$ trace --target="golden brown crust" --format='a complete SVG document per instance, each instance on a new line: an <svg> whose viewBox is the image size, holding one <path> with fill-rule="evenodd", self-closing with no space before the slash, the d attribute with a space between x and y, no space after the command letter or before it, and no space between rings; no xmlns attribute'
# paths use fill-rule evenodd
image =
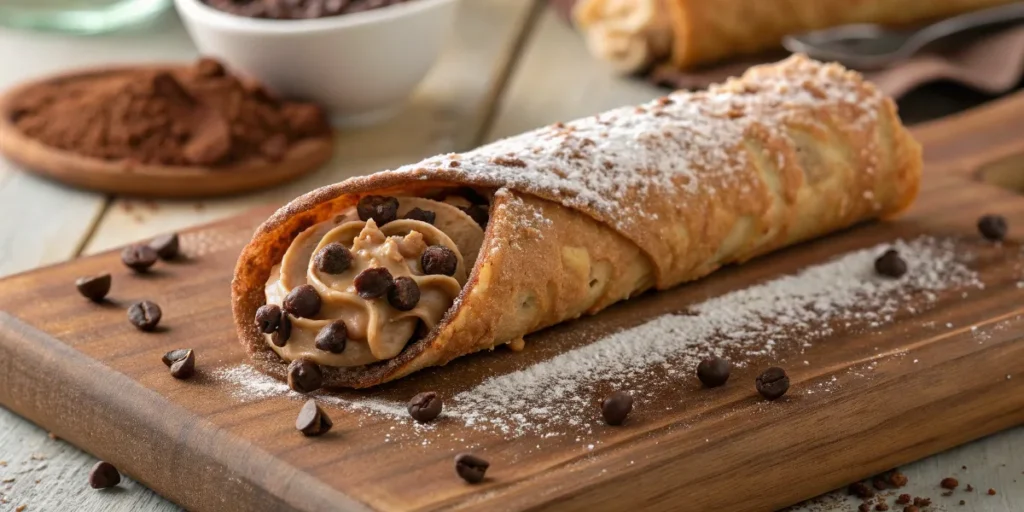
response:
<svg viewBox="0 0 1024 512"><path fill-rule="evenodd" d="M365 367L324 369L328 386L367 387L517 338L541 328L600 309L651 287L662 289L704 276L725 264L737 262L871 218L893 215L907 206L916 194L921 168L920 148L899 122L894 105L854 73L797 57L776 65L751 69L744 77L699 93L678 93L642 106L619 109L575 122L555 125L458 155L443 155L410 166L353 179L312 191L282 208L261 226L240 256L233 283L234 313L241 340L261 370L282 378L285 366L267 346L251 320L263 300L263 284L292 239L304 229L355 204L362 195L427 195L440 189L471 186L496 192L483 247L465 288L440 324L425 338L411 344L396 359Z"/></svg>

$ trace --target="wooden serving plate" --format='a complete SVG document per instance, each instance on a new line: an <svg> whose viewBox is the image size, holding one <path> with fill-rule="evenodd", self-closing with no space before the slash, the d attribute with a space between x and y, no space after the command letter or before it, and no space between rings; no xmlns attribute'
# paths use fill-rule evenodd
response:
<svg viewBox="0 0 1024 512"><path fill-rule="evenodd" d="M0 97L0 153L30 172L75 187L107 193L156 198L196 198L228 195L268 188L295 179L320 167L330 159L333 153L333 136L305 140L294 145L280 162L255 161L217 167L144 165L86 157L46 145L23 134L11 121L13 100L29 88L42 83L59 83L118 74L130 69L173 70L181 66L158 65L154 66L108 67L76 71L49 77L17 86Z"/></svg>
<svg viewBox="0 0 1024 512"><path fill-rule="evenodd" d="M428 388L450 397L491 377L522 369L656 316L806 268L854 250L921 235L954 238L986 286L963 296L957 288L942 293L922 313L898 316L893 322L857 332L838 327L808 348L786 341L771 356L752 356L723 387L704 391L694 379L643 397L624 427L608 427L591 420L592 431L577 436L500 435L471 428L450 417L426 429L409 422L324 403L335 427L326 437L306 438L295 431L294 422L302 401L283 394L248 396L217 376L247 361L234 333L229 304L229 282L238 252L270 208L183 233L184 261L159 264L149 276L133 276L110 252L0 280L0 403L99 457L189 510L619 510L623 509L756 511L779 508L951 447L1024 422L1024 264L1024 196L978 179L982 171L1024 162L1024 95L913 130L925 147L926 166L922 194L909 213L891 222L871 223L721 271L698 282L624 302L596 315L531 335L523 352L497 351L468 356L374 390L331 394L341 400L373 398L399 403ZM769 404L753 392L754 375L772 363L786 366L793 384L788 396ZM164 306L163 332L139 333L125 319L125 305L145 297ZM486 483L470 487L455 476L451 456L468 449L492 462ZM94 305L74 293L74 278L106 271L115 275L110 303ZM186 382L171 378L159 358L167 350L184 347L196 349L198 374ZM977 236L975 219L992 211L1008 216L1012 240L996 245Z"/></svg>

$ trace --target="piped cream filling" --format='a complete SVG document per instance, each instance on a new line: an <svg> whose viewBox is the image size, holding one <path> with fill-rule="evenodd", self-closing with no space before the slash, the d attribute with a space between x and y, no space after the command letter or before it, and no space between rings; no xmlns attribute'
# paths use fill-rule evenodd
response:
<svg viewBox="0 0 1024 512"><path fill-rule="evenodd" d="M575 23L585 34L588 47L594 55L612 64L616 69L626 73L639 71L653 63L661 61L670 56L673 37L668 14L661 0L580 0L572 11Z"/></svg>
<svg viewBox="0 0 1024 512"><path fill-rule="evenodd" d="M399 197L398 219L379 227L372 221L360 221L354 207L331 220L310 227L295 238L279 264L273 268L265 288L267 304L281 305L284 298L292 289L303 284L311 284L321 296L322 306L316 318L292 318L292 331L284 347L273 345L271 335L265 335L268 346L287 362L304 356L321 365L342 367L366 365L396 357L414 336L420 323L429 331L438 323L459 294L483 242L483 230L467 214L450 204L421 198ZM390 306L387 297L366 300L357 294L353 281L361 271L375 267L385 267L395 279L404 276L412 278L420 288L420 300L411 311L400 311ZM320 272L315 266L314 254L333 241L350 248L353 257L351 267L343 273L333 275ZM455 252L458 262L454 276L425 275L420 262L423 251L430 245L442 245ZM314 340L321 329L335 320L344 320L349 339L344 350L337 354L317 349ZM416 207L436 213L434 224L401 218L410 210Z"/></svg>

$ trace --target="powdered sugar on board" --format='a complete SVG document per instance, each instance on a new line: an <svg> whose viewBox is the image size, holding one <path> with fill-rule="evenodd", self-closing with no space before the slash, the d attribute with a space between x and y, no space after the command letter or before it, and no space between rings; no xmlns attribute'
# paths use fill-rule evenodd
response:
<svg viewBox="0 0 1024 512"><path fill-rule="evenodd" d="M796 147L786 127L789 122L816 124L815 112L843 112L851 117L844 129L856 131L870 128L884 99L882 95L859 76L836 65L821 64L799 55L777 64L752 68L741 78L710 87L707 91L680 91L640 106L625 107L566 123L560 123L495 142L466 153L438 156L388 172L408 173L426 179L437 176L437 169L452 173L481 186L505 187L542 196L555 196L567 207L596 211L620 230L629 229L635 221L657 221L657 214L647 206L678 191L683 195L726 193L715 189L715 183L742 189L758 178L743 172L748 166L744 140L751 130L769 134L783 146ZM775 157L785 163L781 151Z"/></svg>
<svg viewBox="0 0 1024 512"><path fill-rule="evenodd" d="M664 315L525 368L491 378L446 400L444 414L474 429L494 432L503 436L517 436L530 433L543 437L585 434L599 421L593 411L598 389L618 388L632 392L640 408L647 397L692 378L694 365L709 354L726 354L738 367L781 350L800 349L829 335L836 326L867 331L928 307L943 290L984 288L977 275L959 261L953 240L923 237L850 252L833 260L751 287L734 291L692 306L688 313ZM287 386L245 365L216 371L215 376L233 386L232 394L241 399L252 400L284 395L302 396L290 391ZM373 415L381 415L410 423L404 404L378 399L352 399L323 394L319 397L335 405ZM908 273L899 280L877 276L872 268L876 257L890 247L897 249L908 264ZM827 392L837 384L830 382L811 391ZM871 372L875 363L868 363L857 372Z"/></svg>

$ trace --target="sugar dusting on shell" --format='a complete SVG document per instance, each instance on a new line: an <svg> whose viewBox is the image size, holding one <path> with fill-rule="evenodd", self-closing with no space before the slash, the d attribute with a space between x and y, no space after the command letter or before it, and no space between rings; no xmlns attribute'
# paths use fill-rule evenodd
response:
<svg viewBox="0 0 1024 512"><path fill-rule="evenodd" d="M725 179L729 186L744 187L745 177L741 172L747 165L744 138L752 130L763 131L793 147L788 133L777 128L788 122L817 123L809 113L824 108L852 113L852 129L864 129L873 123L885 97L858 74L833 64L822 64L798 55L771 66L751 68L742 79L733 79L700 92L680 91L640 106L625 107L566 123L559 123L486 145L467 153L442 155L386 172L412 173L426 177L439 170L454 171L469 180L545 196L555 196L567 207L591 209L614 221L616 229L626 229L637 219L657 220L655 213L641 210L648 194L678 189L690 194L717 193L709 182Z"/></svg>

